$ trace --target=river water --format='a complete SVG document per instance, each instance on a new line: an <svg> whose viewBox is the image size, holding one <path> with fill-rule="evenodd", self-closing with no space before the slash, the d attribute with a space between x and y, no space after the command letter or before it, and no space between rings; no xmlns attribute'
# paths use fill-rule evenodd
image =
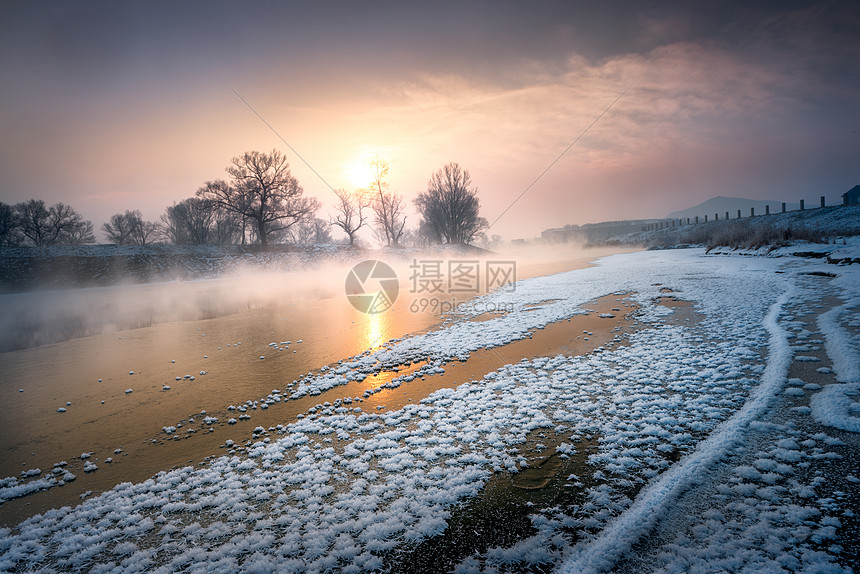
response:
<svg viewBox="0 0 860 574"><path fill-rule="evenodd" d="M400 295L391 310L371 316L350 306L343 287L349 267L328 267L315 272L246 275L212 280L3 295L0 326L7 341L20 337L16 325L30 338L34 332L66 329L69 340L0 353L0 478L39 467L45 476L57 462L65 461L78 479L61 487L0 505L0 524L12 524L43 509L76 502L84 492L105 490L123 481L141 482L158 471L221 454L226 439L242 442L250 438L254 427L290 422L319 402L384 383L394 373L384 373L348 389L334 389L320 396L291 400L266 410L247 404L249 419L234 426L223 423L240 412L227 409L263 397L308 373L380 345L389 339L430 329L440 323L440 305L416 305L420 295L410 292L409 270L401 263L395 265L400 282ZM518 279L583 267L596 258L619 250L574 251L570 247L547 254L515 253ZM435 389L415 383L407 400L418 400ZM86 453L99 470L84 474L82 455ZM388 390L373 396L374 404L383 408ZM200 425L205 416L219 417L219 425ZM458 299L449 294L448 307ZM164 427L177 428L169 435Z"/></svg>

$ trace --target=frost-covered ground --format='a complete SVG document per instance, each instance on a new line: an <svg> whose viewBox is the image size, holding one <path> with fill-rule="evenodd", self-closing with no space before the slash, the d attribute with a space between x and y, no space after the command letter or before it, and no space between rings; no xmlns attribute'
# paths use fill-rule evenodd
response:
<svg viewBox="0 0 860 574"><path fill-rule="evenodd" d="M458 545L445 563L457 572L586 571L850 571L859 557L852 543L860 471L851 453L860 423L858 348L860 272L855 265L835 266L808 259L712 256L695 249L630 254L606 258L597 267L519 282L516 290L486 295L498 306L513 302L516 311L483 322L459 321L435 332L394 341L376 352L342 362L338 367L291 384L283 395L314 394L361 377L379 366L425 359L424 377L477 349L499 346L579 312L587 301L612 293L635 300L642 329L587 356L555 356L520 361L453 389L445 389L396 411L364 412L356 404L330 403L296 422L258 430L254 443L202 465L162 472L141 484L123 483L72 508L55 509L0 532L0 571L327 572L409 571L416 553L451 535L450 522L479 500L488 487L525 472L528 449L560 458L562 495L539 504L526 501L529 526L511 545ZM701 320L683 320L656 299L667 294L693 303ZM0 483L0 497L45 477L33 476ZM819 302L838 301L809 323ZM794 370L814 373L822 383L791 376Z"/></svg>

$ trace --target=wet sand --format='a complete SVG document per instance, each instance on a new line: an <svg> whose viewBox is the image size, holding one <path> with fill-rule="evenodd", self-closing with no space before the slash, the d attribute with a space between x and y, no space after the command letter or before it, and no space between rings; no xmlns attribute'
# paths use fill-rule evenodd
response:
<svg viewBox="0 0 860 574"><path fill-rule="evenodd" d="M248 408L251 418L234 426L224 423L232 414L226 407L263 397L307 373L376 346L389 339L432 328L441 321L438 313L410 313L407 296L386 313L370 316L359 313L342 297L297 300L200 321L174 322L71 340L61 343L2 354L3 364L0 388L2 452L0 476L13 476L32 468L41 468L45 477L56 462L66 461L76 481L0 505L0 524L10 525L47 508L78 503L83 492L107 490L124 481L139 482L162 470L191 463L199 464L207 457L223 454L227 438L239 444L251 439L253 428L287 424L316 404L350 396L361 396L363 391L404 373L385 373L323 393L277 404L266 410ZM586 353L612 340L626 319L600 319L596 315L620 304L613 298L594 303L595 312L551 325L528 338L493 350L475 352L467 362L447 364L445 373L379 392L358 403L364 410L395 409L439 389L477 378L507 362L543 355ZM582 256L518 264L518 279L584 267L606 251ZM100 467L93 473L84 473L81 453L92 452L90 460ZM202 425L203 411L220 419L210 430ZM269 343L293 341L284 351L273 350ZM183 424L173 436L161 432L162 427ZM586 342L582 331L595 333Z"/></svg>

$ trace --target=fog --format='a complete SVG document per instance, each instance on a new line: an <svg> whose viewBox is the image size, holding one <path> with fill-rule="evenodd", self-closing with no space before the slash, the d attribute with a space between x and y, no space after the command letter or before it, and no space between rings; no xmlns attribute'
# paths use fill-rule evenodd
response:
<svg viewBox="0 0 860 574"><path fill-rule="evenodd" d="M415 278L423 262L439 262L442 275L448 274L448 261L477 262L484 273L486 261L515 261L515 275L517 279L565 270L573 260L601 256L611 250L585 249L576 244L545 246L531 244L506 248L504 253L485 252L417 251L370 251L351 262L321 262L310 268L288 272L268 271L250 267L242 268L215 279L183 280L138 284L125 283L112 286L30 291L0 295L0 353L59 342L71 339L178 321L198 321L241 312L246 309L277 307L324 299L342 298L346 312L353 310L346 303L344 284L351 267L361 259L379 259L391 265L400 280L400 293L396 305L409 305L408 297L417 296ZM476 292L455 294L456 300L462 301L487 290L483 276ZM441 299L455 295L443 290L434 294Z"/></svg>
<svg viewBox="0 0 860 574"><path fill-rule="evenodd" d="M214 318L254 308L274 306L284 303L329 298L343 293L343 280L349 266L329 264L317 269L286 273L244 270L216 279L181 281L56 290L42 290L0 295L0 352L54 343L74 338L143 327L174 321L195 321Z"/></svg>

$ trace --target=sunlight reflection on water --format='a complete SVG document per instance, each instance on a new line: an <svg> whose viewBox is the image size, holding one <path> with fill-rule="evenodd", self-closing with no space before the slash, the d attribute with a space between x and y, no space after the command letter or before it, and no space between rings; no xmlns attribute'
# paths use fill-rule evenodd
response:
<svg viewBox="0 0 860 574"><path fill-rule="evenodd" d="M371 350L374 350L392 337L390 330L390 324L386 317L385 313L366 315L365 327L363 331L364 341L364 347Z"/></svg>

